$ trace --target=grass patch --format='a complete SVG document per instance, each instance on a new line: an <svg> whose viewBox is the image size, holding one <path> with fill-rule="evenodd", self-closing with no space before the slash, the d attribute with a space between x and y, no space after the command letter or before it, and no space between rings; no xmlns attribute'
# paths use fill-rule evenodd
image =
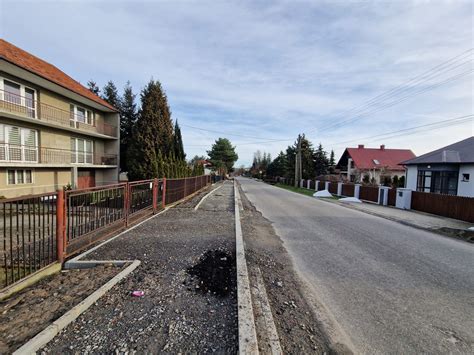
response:
<svg viewBox="0 0 474 355"><path fill-rule="evenodd" d="M312 197L315 192L316 191L308 189L297 187L291 186L279 183L278 183L273 186L279 187L293 192L294 192L302 194L307 196L311 196Z"/></svg>
<svg viewBox="0 0 474 355"><path fill-rule="evenodd" d="M278 183L273 186L276 186L293 192L302 194L304 195L313 197L313 195L316 191L315 190L297 187L287 185L279 183ZM321 197L325 199L331 199L338 200L342 197L339 197L334 195L331 197Z"/></svg>

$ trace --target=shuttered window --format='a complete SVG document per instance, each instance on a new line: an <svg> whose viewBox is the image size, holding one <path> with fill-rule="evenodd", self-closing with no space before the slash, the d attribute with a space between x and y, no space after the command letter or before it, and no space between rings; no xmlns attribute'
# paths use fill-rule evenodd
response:
<svg viewBox="0 0 474 355"><path fill-rule="evenodd" d="M7 182L9 185L24 184L32 184L33 182L33 171L30 169L11 169L13 170L8 170L7 175Z"/></svg>
<svg viewBox="0 0 474 355"><path fill-rule="evenodd" d="M5 161L13 161L38 162L38 152L37 131L35 130L8 125L0 124L0 160Z"/></svg>

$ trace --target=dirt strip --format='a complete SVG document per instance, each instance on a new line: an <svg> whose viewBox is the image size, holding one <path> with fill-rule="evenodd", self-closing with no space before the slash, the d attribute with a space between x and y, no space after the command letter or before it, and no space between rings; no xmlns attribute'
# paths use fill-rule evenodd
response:
<svg viewBox="0 0 474 355"><path fill-rule="evenodd" d="M43 349L47 353L180 353L236 353L238 344L233 195L232 183L227 183L211 196L195 212L193 207L199 201L199 196L148 221L89 254L87 260L138 259L143 262L132 274L113 288ZM132 297L132 291L143 291L144 297Z"/></svg>
<svg viewBox="0 0 474 355"><path fill-rule="evenodd" d="M11 353L46 327L88 296L122 270L121 268L112 266L101 266L96 268L83 270L69 270L52 275L25 289L0 303L0 354Z"/></svg>
<svg viewBox="0 0 474 355"><path fill-rule="evenodd" d="M291 260L281 240L276 234L270 222L262 216L248 200L242 190L239 190L244 210L241 214L241 220L250 279L251 285L257 285L262 278L265 287L283 353L299 354L304 353L314 353L345 352L331 346L322 326L309 303L305 300L305 295L302 289L302 283L295 271ZM256 322L260 353L267 354L272 352L268 344L268 333L265 329L267 326L263 318L256 313ZM258 310L258 306L253 308Z"/></svg>

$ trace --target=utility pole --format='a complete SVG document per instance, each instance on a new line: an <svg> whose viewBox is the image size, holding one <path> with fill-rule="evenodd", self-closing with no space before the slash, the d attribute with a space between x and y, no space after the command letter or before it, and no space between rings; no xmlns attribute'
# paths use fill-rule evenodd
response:
<svg viewBox="0 0 474 355"><path fill-rule="evenodd" d="M299 183L302 177L302 166L301 147L301 135L298 135L297 150L295 154L295 180L294 185L295 187L299 187Z"/></svg>

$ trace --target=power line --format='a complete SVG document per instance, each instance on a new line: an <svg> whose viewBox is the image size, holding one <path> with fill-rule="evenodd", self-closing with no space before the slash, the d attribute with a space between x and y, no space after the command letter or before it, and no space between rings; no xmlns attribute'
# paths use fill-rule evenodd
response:
<svg viewBox="0 0 474 355"><path fill-rule="evenodd" d="M363 104L357 107L346 110L335 116L341 116L346 114L357 109L362 108L366 105L373 102L378 99L380 99L388 95L388 94L392 94L403 89L405 89L405 85L415 82L419 81L421 78L425 78L430 72L438 72L437 77L441 71L442 74L441 69L449 63L457 60L461 58L463 61L465 54L472 55L470 52L474 51L474 47L469 49L454 57L432 68L425 72L414 77L410 79L406 82L384 93L378 95L371 99L370 99ZM459 66L462 66L470 61L466 61L448 70L449 71Z"/></svg>
<svg viewBox="0 0 474 355"><path fill-rule="evenodd" d="M444 62L439 64L425 72L410 79L403 84L398 86L367 101L363 104L348 110L344 111L335 117L342 115L347 112L355 111L360 113L356 115L339 122L334 122L319 129L311 130L306 134L316 131L322 132L332 128L333 129L352 123L364 117L381 111L435 88L449 83L471 74L474 70L472 69L456 74L440 82L434 83L426 87L419 88L420 85L432 79L472 62L472 59L458 63L458 61L463 60L472 55L474 48L471 48ZM193 129L232 136L256 139L264 139L264 138L220 131L201 128L185 124L182 125ZM253 142L245 142L238 145L246 145L293 141L294 139L269 139L268 140ZM393 101L385 102L389 99L399 96L403 94L406 96L399 97ZM187 145L188 147L195 146L208 146L206 145ZM405 86L411 82L411 86ZM417 91L409 92L417 89ZM376 106L382 104L382 106Z"/></svg>
<svg viewBox="0 0 474 355"><path fill-rule="evenodd" d="M363 112L373 107L401 94L407 93L414 89L421 84L466 64L472 62L472 59L459 63L449 63L461 59L464 61L466 54L472 55L473 47L457 56L450 59L411 79L399 86L384 93L378 95L361 105L345 111L335 116L337 117L352 111L359 112L356 117L362 116ZM411 97L411 95L417 95L449 82L452 80L456 80L472 72L472 70L469 70L453 76L442 82L433 84L428 88L424 88L408 95L403 97L403 100L394 101L384 104L384 108L390 107ZM344 123L349 120L347 119L340 122L334 122L311 131L323 131ZM415 85L404 87L409 83L419 81L424 77L423 81L419 82ZM381 110L374 110L376 111L363 113L365 115L370 115Z"/></svg>
<svg viewBox="0 0 474 355"><path fill-rule="evenodd" d="M474 69L473 69L460 73L449 78L442 82L437 83L414 92L410 93L405 96L400 98L396 101L389 102L373 110L366 113L357 115L353 117L347 119L318 130L318 132L326 131L329 129L334 129L362 119L362 118L384 110L405 101L409 100L415 96L434 89L437 87L444 85L457 80L470 74L474 72Z"/></svg>
<svg viewBox="0 0 474 355"><path fill-rule="evenodd" d="M458 125L463 124L470 121L474 121L474 116L472 113L471 115L461 116L449 119L439 121L431 123L388 132L371 136L344 141L339 142L331 144L332 147L345 147L343 146L337 146L340 144L359 141L367 142L368 139L372 139L371 141L383 139L384 140L394 138L399 136L416 134L422 129L422 131L429 131Z"/></svg>

